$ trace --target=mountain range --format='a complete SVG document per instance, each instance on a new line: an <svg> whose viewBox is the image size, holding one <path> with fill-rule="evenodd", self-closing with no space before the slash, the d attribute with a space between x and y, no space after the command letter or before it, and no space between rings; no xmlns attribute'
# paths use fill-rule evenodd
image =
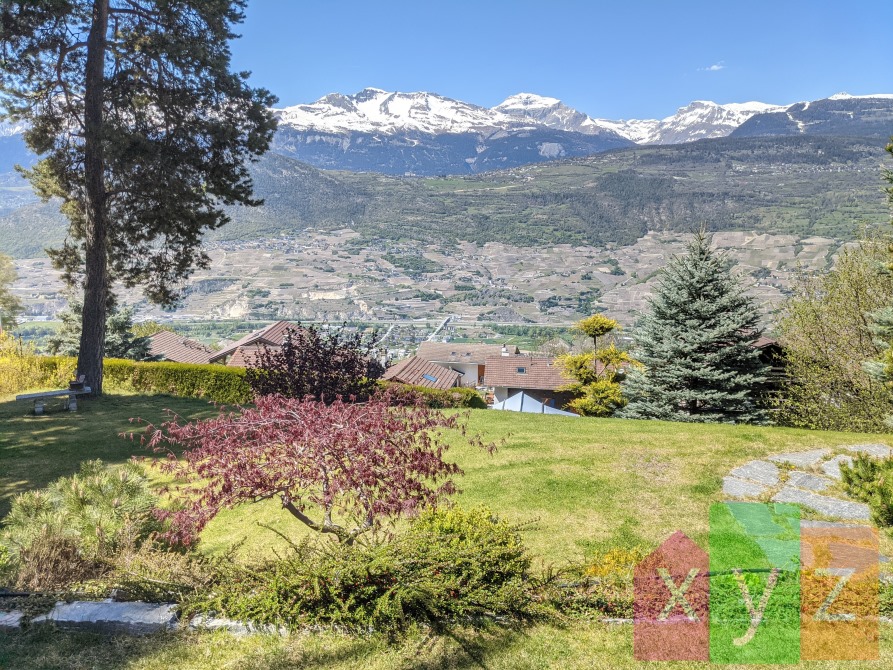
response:
<svg viewBox="0 0 893 670"><path fill-rule="evenodd" d="M529 93L513 95L491 109L427 92L402 93L367 88L353 95L332 93L312 103L272 110L280 123L271 150L318 168L422 176L471 174L557 159L583 156L640 145L668 145L725 137L821 135L886 138L893 127L893 94L854 96L842 93L821 100L783 105L754 102L723 104L696 100L665 119L613 120L594 118L555 99ZM20 139L23 125L0 124L0 175L28 158Z"/></svg>
<svg viewBox="0 0 893 670"><path fill-rule="evenodd" d="M808 134L884 137L893 125L893 94L853 96L843 93L822 100L782 105L754 102L719 104L709 101L694 101L663 120L611 120L594 118L553 98L527 93L516 94L490 109L426 92L404 93L368 88L352 95L330 94L313 103L274 110L280 124L272 150L320 168L416 175L465 174L512 167L559 158L582 156L637 145L664 145L731 136L790 136Z"/></svg>

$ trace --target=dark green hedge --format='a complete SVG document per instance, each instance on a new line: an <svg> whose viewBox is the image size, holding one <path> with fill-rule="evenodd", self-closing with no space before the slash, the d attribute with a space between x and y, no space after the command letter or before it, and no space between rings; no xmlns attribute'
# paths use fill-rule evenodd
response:
<svg viewBox="0 0 893 670"><path fill-rule="evenodd" d="M387 389L399 396L402 393L412 393L421 395L425 398L429 407L436 408L461 408L486 409L487 405L481 396L474 388L454 388L447 390L438 390L425 387L389 382L380 382L383 388Z"/></svg>

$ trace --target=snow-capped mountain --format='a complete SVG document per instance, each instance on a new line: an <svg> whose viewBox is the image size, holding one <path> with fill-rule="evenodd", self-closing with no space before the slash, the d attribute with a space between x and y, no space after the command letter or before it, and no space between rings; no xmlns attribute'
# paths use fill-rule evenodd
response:
<svg viewBox="0 0 893 670"><path fill-rule="evenodd" d="M784 136L811 134L888 137L893 121L893 94L861 95L837 94L822 100L783 105L754 102L722 104L696 100L665 119L612 120L592 117L553 98L524 92L511 96L491 109L427 92L401 93L368 87L355 94L332 93L314 102L273 110L280 124L271 150L319 168L421 175L470 173L507 168L554 159L587 155L637 145L667 145L721 137ZM0 123L0 172L7 172L14 162L27 162L28 156L20 137L25 124Z"/></svg>
<svg viewBox="0 0 893 670"><path fill-rule="evenodd" d="M0 121L0 138L7 137L11 137L22 134L26 128L26 124L23 122L8 122Z"/></svg>
<svg viewBox="0 0 893 670"><path fill-rule="evenodd" d="M623 120L595 119L563 104L560 100L522 92L509 98L492 109L519 119L526 119L551 128L589 134L615 133L638 144L675 144L707 138L723 137L728 135L745 121L755 114L785 109L781 106L757 102L737 103L721 105L710 101L695 101L665 119Z"/></svg>
<svg viewBox="0 0 893 670"><path fill-rule="evenodd" d="M566 105L558 99L529 93L517 93L490 109L426 92L402 93L368 88L352 95L333 93L315 102L276 110L280 125L296 130L338 134L351 133L383 133L392 135L409 132L431 134L488 133L540 128L607 137L619 136L638 144L675 144L700 139L726 136L755 114L782 110L786 107L758 102L722 104L706 101L695 101L665 119L623 120L596 119Z"/></svg>
<svg viewBox="0 0 893 670"><path fill-rule="evenodd" d="M557 121L558 115L578 116L582 124L588 117L562 105L563 110L554 110L550 123L510 110L489 109L427 92L401 93L368 88L352 95L330 94L313 103L274 110L279 122L279 130L274 141L274 150L317 167L404 174L428 174L469 172L514 167L529 163L565 157L580 156L633 145L631 141L609 129L593 130L574 129L570 119L564 126Z"/></svg>
<svg viewBox="0 0 893 670"><path fill-rule="evenodd" d="M447 133L488 132L511 125L513 120L489 109L426 92L403 93L386 91L375 88L367 88L353 95L335 93L327 95L313 103L294 106L274 111L281 125L296 129L330 133L358 132L395 134L408 131L435 134Z"/></svg>
<svg viewBox="0 0 893 670"><path fill-rule="evenodd" d="M677 110L675 114L658 122L650 121L632 121L634 129L645 129L650 127L650 131L642 139L634 140L641 144L678 144L703 139L725 137L754 115L782 110L787 106L774 105L754 101L742 103L718 104L711 101L695 101Z"/></svg>
<svg viewBox="0 0 893 670"><path fill-rule="evenodd" d="M593 119L587 115L566 105L556 98L546 97L528 93L521 93L509 97L491 110L513 118L518 121L525 121L559 130L597 135L599 134L616 133L626 137L608 124L612 123Z"/></svg>

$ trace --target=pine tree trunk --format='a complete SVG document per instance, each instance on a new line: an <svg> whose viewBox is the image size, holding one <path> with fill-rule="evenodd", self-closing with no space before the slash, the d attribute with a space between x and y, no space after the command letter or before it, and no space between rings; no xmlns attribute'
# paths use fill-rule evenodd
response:
<svg viewBox="0 0 893 670"><path fill-rule="evenodd" d="M109 0L94 0L92 27L88 36L84 101L85 109L85 132L84 155L86 221L84 298L81 335L78 360L78 374L83 374L94 395L102 394L103 366L108 288L107 251L107 220L102 141L104 69L109 10Z"/></svg>

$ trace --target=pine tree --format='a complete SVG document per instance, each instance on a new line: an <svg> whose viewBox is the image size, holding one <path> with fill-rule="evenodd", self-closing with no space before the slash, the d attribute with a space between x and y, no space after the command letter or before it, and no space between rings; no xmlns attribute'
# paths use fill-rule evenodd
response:
<svg viewBox="0 0 893 670"><path fill-rule="evenodd" d="M756 306L732 275L726 257L710 248L710 236L702 229L688 245L686 253L672 258L662 272L662 277L650 303L650 310L643 318L635 333L636 345L633 355L645 367L630 371L623 389L630 403L618 414L626 418L655 419L695 422L734 422L763 423L767 417L759 402L759 389L765 384L768 368L759 361L759 352L751 345L761 334Z"/></svg>
<svg viewBox="0 0 893 670"><path fill-rule="evenodd" d="M230 72L230 40L236 37L231 28L243 20L244 0L1 0L0 5L0 114L29 123L25 143L43 159L26 174L42 198L59 198L70 223L68 241L51 256L71 284L82 285L84 298L77 367L96 394L101 393L108 296L113 282L142 287L148 299L167 306L176 301L178 287L195 267L206 267L210 259L200 250L202 234L228 222L223 205L256 205L247 164L268 149L276 124L268 107L276 100L266 90L249 88L246 73Z"/></svg>
<svg viewBox="0 0 893 670"><path fill-rule="evenodd" d="M152 360L150 354L150 343L148 337L139 335L134 332L133 311L129 306L120 311L114 303L107 308L105 352L107 358L118 358L136 360ZM51 354L65 356L77 356L81 336L82 304L76 300L71 300L68 309L59 314L62 325L57 333L48 340L48 348Z"/></svg>

